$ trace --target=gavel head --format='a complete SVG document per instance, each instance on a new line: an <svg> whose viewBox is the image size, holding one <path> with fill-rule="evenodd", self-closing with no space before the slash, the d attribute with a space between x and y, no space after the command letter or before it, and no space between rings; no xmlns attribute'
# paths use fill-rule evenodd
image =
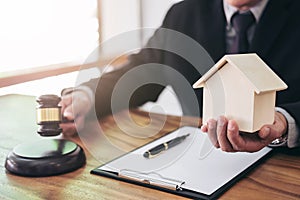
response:
<svg viewBox="0 0 300 200"><path fill-rule="evenodd" d="M61 111L61 107L59 106L58 105L61 100L61 98L55 95L41 95L43 96L39 96L36 100L39 105L36 110L37 110L37 123L39 126L39 128L37 132L42 136L55 136L59 135L62 131L62 130L59 125L61 123L62 119Z"/></svg>

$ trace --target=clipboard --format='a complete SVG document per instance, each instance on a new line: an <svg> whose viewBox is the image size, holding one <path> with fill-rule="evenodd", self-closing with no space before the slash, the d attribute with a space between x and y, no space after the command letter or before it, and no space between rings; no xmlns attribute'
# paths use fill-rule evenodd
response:
<svg viewBox="0 0 300 200"><path fill-rule="evenodd" d="M91 173L102 176L163 191L189 198L198 199L215 199L227 190L236 182L244 176L271 154L272 148L266 147L259 151L254 153L239 152L235 153L227 153L215 148L210 142L207 134L202 132L199 128L193 127L185 126L171 132L166 135L113 160L92 170ZM161 154L153 158L146 158L142 155L148 150L171 139L187 134L191 134L183 142L174 147L167 150Z"/></svg>

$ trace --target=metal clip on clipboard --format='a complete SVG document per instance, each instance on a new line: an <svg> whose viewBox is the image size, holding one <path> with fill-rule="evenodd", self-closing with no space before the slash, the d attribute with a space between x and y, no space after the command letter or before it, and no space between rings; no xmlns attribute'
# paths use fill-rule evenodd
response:
<svg viewBox="0 0 300 200"><path fill-rule="evenodd" d="M153 185L169 189L176 190L182 190L182 185L186 182L177 180L174 179L166 178L157 173L153 172L147 173L140 172L124 169L118 173L118 176L123 178L132 180L140 182L151 185Z"/></svg>

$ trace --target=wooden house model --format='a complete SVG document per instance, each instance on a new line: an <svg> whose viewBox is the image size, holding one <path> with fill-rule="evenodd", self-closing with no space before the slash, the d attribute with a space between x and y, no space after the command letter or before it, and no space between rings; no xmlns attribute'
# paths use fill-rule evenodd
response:
<svg viewBox="0 0 300 200"><path fill-rule="evenodd" d="M237 54L235 55L226 55L219 61L192 86L195 88L204 88L203 97L203 117L202 119L204 123L211 118L217 119L219 116L223 115L230 119L234 119L238 124L240 131L250 132L254 132L260 129L265 124L272 124L274 120L275 105L276 95L276 91L282 90L287 88L287 86L263 61L257 54Z"/></svg>

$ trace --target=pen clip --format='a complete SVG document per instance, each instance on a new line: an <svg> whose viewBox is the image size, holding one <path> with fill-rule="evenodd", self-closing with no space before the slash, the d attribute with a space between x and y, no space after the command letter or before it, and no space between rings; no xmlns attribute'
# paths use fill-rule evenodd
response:
<svg viewBox="0 0 300 200"><path fill-rule="evenodd" d="M118 176L121 177L132 180L140 182L151 185L153 185L157 186L174 190L182 190L182 185L186 182L177 180L164 177L159 174L155 172L146 173L134 171L132 170L122 169L118 174Z"/></svg>

